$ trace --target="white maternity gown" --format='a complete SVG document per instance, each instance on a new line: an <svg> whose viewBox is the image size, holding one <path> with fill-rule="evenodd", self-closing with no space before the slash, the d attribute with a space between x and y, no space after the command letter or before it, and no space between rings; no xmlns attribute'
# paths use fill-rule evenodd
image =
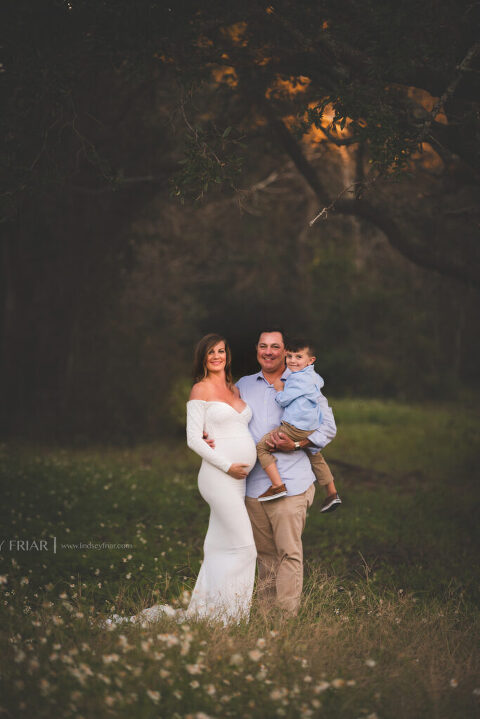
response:
<svg viewBox="0 0 480 719"><path fill-rule="evenodd" d="M217 401L189 400L187 404L187 444L203 459L198 478L198 486L201 495L210 506L209 524L204 543L204 560L197 579L186 615L219 619L226 623L248 618L254 582L256 558L256 551L252 529L244 501L246 480L236 480L226 473L232 463L245 463L251 471L256 461L256 446L247 426L253 414L247 405L240 413L225 402ZM204 430L215 442L215 449L210 448L203 439Z"/></svg>

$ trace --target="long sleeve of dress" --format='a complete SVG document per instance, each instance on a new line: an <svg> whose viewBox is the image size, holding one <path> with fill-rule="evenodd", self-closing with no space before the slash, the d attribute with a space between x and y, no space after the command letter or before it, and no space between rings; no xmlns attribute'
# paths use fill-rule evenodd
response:
<svg viewBox="0 0 480 719"><path fill-rule="evenodd" d="M186 430L188 447L208 462L226 473L232 464L229 460L220 455L217 451L213 449L204 441L203 436L205 422L206 402L202 400L189 400L187 403L187 415Z"/></svg>

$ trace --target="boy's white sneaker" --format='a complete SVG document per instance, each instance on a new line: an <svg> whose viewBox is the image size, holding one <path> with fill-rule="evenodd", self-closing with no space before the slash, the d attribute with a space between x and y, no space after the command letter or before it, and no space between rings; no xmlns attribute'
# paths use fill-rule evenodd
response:
<svg viewBox="0 0 480 719"><path fill-rule="evenodd" d="M322 513L336 510L342 502L337 492L333 494L328 495L323 502L320 510Z"/></svg>

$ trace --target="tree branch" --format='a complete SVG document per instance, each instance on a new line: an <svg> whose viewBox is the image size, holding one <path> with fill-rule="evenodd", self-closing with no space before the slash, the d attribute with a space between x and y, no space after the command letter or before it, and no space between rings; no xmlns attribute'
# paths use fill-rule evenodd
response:
<svg viewBox="0 0 480 719"><path fill-rule="evenodd" d="M434 256L426 244L411 243L398 225L387 213L363 199L343 199L343 195L358 183L345 188L335 200L331 201L314 167L307 159L303 153L301 148L282 121L275 114L269 102L262 100L262 108L270 124L280 140L284 149L291 158L296 168L300 172L324 207L317 217L325 217L329 209L336 211L340 214L353 216L366 220L374 225L383 232L391 246L415 264L429 270L435 271L469 285L480 288L480 280L469 267L461 267L453 265L442 256ZM375 182L377 178L373 178L370 182Z"/></svg>
<svg viewBox="0 0 480 719"><path fill-rule="evenodd" d="M435 271L443 275L480 289L480 279L474 275L470 268L452 265L444 256L434 256L426 244L415 243L409 242L407 238L398 225L389 215L379 208L372 205L369 201L361 199L342 199L334 204L334 209L341 214L354 216L369 221L384 233L391 246L416 265L428 270Z"/></svg>
<svg viewBox="0 0 480 719"><path fill-rule="evenodd" d="M162 184L166 183L169 177L170 173L166 172L165 175L156 176L122 177L107 185L97 188L91 187L71 186L73 191L80 194L91 195L98 195L112 192L116 192L130 187L134 185L143 184Z"/></svg>
<svg viewBox="0 0 480 719"><path fill-rule="evenodd" d="M329 199L328 193L321 182L315 169L307 159L303 153L300 146L296 141L282 120L276 116L270 103L264 98L257 98L257 102L261 107L270 125L279 139L284 149L290 157L300 173L305 179L314 192L317 197L321 202L328 203Z"/></svg>
<svg viewBox="0 0 480 719"><path fill-rule="evenodd" d="M318 127L326 137L328 141L337 146L350 146L359 142L359 139L354 137L338 138L333 135L323 126Z"/></svg>
<svg viewBox="0 0 480 719"><path fill-rule="evenodd" d="M476 42L471 47L461 62L457 67L457 73L455 77L451 82L438 100L429 114L429 118L425 122L421 131L418 137L418 142L421 143L429 134L431 126L438 114L455 92L465 71L470 69L470 65L474 57L480 50L480 43Z"/></svg>

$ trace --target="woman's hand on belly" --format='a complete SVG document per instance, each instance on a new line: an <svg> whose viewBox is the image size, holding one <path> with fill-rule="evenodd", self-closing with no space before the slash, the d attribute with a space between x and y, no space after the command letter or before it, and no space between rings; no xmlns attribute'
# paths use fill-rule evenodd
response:
<svg viewBox="0 0 480 719"><path fill-rule="evenodd" d="M241 480L246 478L247 474L249 473L250 465L241 463L232 463L227 473L230 477Z"/></svg>

